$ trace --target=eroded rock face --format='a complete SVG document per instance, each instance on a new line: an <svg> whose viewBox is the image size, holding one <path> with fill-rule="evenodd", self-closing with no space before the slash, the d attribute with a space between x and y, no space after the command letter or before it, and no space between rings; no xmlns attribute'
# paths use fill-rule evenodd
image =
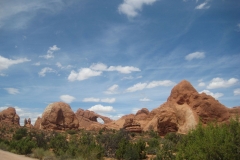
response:
<svg viewBox="0 0 240 160"><path fill-rule="evenodd" d="M79 122L79 127L82 128L89 130L98 130L105 127L105 126L97 121L98 118L101 118L104 122L104 124L110 123L112 120L110 118L103 116L100 115L95 113L95 112L87 110L80 109L79 108L75 114Z"/></svg>
<svg viewBox="0 0 240 160"><path fill-rule="evenodd" d="M42 118L38 117L36 121L35 120L34 128L38 129L42 129L41 126L41 124Z"/></svg>
<svg viewBox="0 0 240 160"><path fill-rule="evenodd" d="M42 115L41 123L40 128L43 129L61 130L72 129L76 129L79 127L79 123L77 118L76 116L69 105L63 102L54 102L56 103L49 104L46 108Z"/></svg>
<svg viewBox="0 0 240 160"><path fill-rule="evenodd" d="M24 126L28 128L32 128L33 126L31 123L31 119L30 118L26 119L26 117L24 121Z"/></svg>
<svg viewBox="0 0 240 160"><path fill-rule="evenodd" d="M228 108L223 105L218 101L211 96L207 95L204 93L199 94L195 89L187 80L182 81L173 88L167 102L162 105L157 109L155 111L158 118L158 131L160 135L164 135L169 132L174 132L187 133L191 129L195 127L198 123L200 121L205 124L212 121L218 122L220 123L228 121L230 115L228 111Z"/></svg>
<svg viewBox="0 0 240 160"><path fill-rule="evenodd" d="M7 124L20 126L20 122L19 124L20 119L18 115L17 116L15 108L11 107L10 107L6 109L1 112L0 113L0 122L3 123Z"/></svg>
<svg viewBox="0 0 240 160"><path fill-rule="evenodd" d="M141 124L137 122L132 118L127 118L126 120L125 118L125 123L123 124L123 128L128 131L131 132L137 132L141 133L142 131Z"/></svg>

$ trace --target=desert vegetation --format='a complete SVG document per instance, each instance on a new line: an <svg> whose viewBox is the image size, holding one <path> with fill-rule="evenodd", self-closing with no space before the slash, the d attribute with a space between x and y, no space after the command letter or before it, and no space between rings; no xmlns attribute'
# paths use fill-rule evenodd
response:
<svg viewBox="0 0 240 160"><path fill-rule="evenodd" d="M1 126L0 149L9 151L14 153L26 155L40 159L46 159L50 160L65 159L87 160L112 158L113 159L126 160L148 159L157 160L170 160L175 159L179 160L186 159L200 160L205 159L226 159L237 160L240 156L240 121L232 120L228 123L220 124L214 123L210 123L206 125L200 124L194 129L187 134L183 135L175 133L169 133L163 137L160 137L157 132L156 132L150 128L148 131L140 133L132 133L122 129L118 130L101 130L97 131L75 130L69 130L62 132L51 131L31 129L23 127L12 128L7 126Z"/></svg>

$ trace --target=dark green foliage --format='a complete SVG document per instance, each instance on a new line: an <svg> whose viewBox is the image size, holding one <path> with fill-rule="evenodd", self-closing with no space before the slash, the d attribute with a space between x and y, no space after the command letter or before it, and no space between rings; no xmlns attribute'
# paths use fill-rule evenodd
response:
<svg viewBox="0 0 240 160"><path fill-rule="evenodd" d="M67 151L68 147L68 142L66 140L66 136L65 136L61 134L55 134L55 136L54 134L52 138L51 138L49 147L53 149L54 153L58 156L62 155Z"/></svg>
<svg viewBox="0 0 240 160"><path fill-rule="evenodd" d="M30 136L26 136L28 137L25 137L19 140L14 140L10 142L10 148L16 150L17 153L22 154L28 154L32 152L32 149L36 147L37 146L35 140L34 142Z"/></svg>
<svg viewBox="0 0 240 160"><path fill-rule="evenodd" d="M27 136L27 129L25 128L19 128L15 133L14 135L13 133L13 139L15 140L19 140L26 136Z"/></svg>
<svg viewBox="0 0 240 160"><path fill-rule="evenodd" d="M200 124L195 130L193 130L181 140L181 143L179 143L178 148L177 159L190 159L194 160L207 159L214 159L218 160L222 159L227 160L235 160L239 159L240 155L240 125L239 121L231 120L229 124L224 124L220 125L214 124L209 124L208 126L204 127Z"/></svg>
<svg viewBox="0 0 240 160"><path fill-rule="evenodd" d="M148 154L155 155L157 152L160 146L159 139L160 138L152 138L150 139L149 139L147 143L148 143L149 146L147 148L147 152Z"/></svg>

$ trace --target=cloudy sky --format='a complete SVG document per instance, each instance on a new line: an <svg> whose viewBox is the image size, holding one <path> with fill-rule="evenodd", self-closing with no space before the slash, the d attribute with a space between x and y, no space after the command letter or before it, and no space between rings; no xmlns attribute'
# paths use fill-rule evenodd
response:
<svg viewBox="0 0 240 160"><path fill-rule="evenodd" d="M10 106L15 106L23 124L24 118L30 117L34 123L37 116L41 115L47 105L52 102L61 101L69 103L74 112L79 108L92 110L116 120L123 114L135 113L138 109L145 107L151 110L165 102L170 93L173 86L185 78L200 92L204 92L213 96L226 106L231 107L240 105L240 5L239 0L172 0L106 0L102 1L90 0L43 0L39 1L25 0L0 0L0 110Z"/></svg>

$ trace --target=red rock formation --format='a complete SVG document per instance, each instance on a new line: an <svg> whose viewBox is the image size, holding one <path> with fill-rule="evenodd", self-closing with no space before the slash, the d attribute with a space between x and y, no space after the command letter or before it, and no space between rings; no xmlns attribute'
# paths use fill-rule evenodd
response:
<svg viewBox="0 0 240 160"><path fill-rule="evenodd" d="M130 132L136 132L141 133L142 131L141 124L137 122L132 118L129 118L125 119L125 122L123 126L124 129Z"/></svg>
<svg viewBox="0 0 240 160"><path fill-rule="evenodd" d="M20 126L20 122L19 124L20 119L18 115L17 116L15 108L11 107L10 107L6 109L1 112L0 113L0 122L3 123L7 124Z"/></svg>
<svg viewBox="0 0 240 160"><path fill-rule="evenodd" d="M110 123L112 120L110 118L103 116L100 115L95 113L95 112L87 110L84 111L83 109L78 109L75 114L79 122L79 127L82 128L89 130L97 130L105 127L105 126L97 121L97 118L101 118L104 122L104 124Z"/></svg>
<svg viewBox="0 0 240 160"><path fill-rule="evenodd" d="M44 129L61 130L72 129L76 129L79 127L79 123L77 118L76 116L69 105L63 102L54 102L56 103L49 104L42 115L41 123L40 128Z"/></svg>
<svg viewBox="0 0 240 160"><path fill-rule="evenodd" d="M24 126L28 128L32 128L33 126L31 123L31 119L29 117L27 121L26 117L24 121Z"/></svg>
<svg viewBox="0 0 240 160"><path fill-rule="evenodd" d="M38 129L42 129L41 126L41 120L42 120L39 116L35 122L34 127L34 128Z"/></svg>

